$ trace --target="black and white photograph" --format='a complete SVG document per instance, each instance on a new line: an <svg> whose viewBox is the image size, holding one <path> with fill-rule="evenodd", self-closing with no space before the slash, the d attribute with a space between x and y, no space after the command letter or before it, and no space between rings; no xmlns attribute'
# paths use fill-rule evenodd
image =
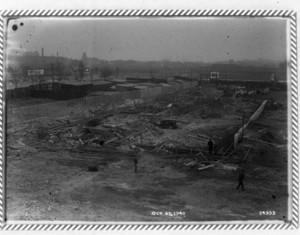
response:
<svg viewBox="0 0 300 235"><path fill-rule="evenodd" d="M196 234L200 232L214 234L249 234L254 233L296 234L299 229L299 129L298 110L299 106L298 55L298 13L300 9L294 0L241 1L237 0L196 1L158 0L84 0L39 1L31 0L0 1L0 228L2 235L20 233L103 234Z"/></svg>
<svg viewBox="0 0 300 235"><path fill-rule="evenodd" d="M6 137L6 216L8 221L64 221L187 222L267 220L285 222L291 219L290 206L289 172L291 135L288 130L291 117L290 106L289 31L289 20L285 18L252 17L173 17L169 18L149 17L60 18L56 17L18 17L7 20L5 66Z"/></svg>

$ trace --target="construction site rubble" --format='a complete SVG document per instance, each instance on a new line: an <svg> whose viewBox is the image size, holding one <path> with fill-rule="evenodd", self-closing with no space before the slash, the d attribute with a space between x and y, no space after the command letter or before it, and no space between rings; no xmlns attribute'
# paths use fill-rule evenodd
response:
<svg viewBox="0 0 300 235"><path fill-rule="evenodd" d="M98 149L108 147L129 153L135 148L140 148L151 152L177 156L194 156L194 160L182 163L187 167L196 167L198 171L207 170L211 168L230 170L236 170L238 166L231 164L247 161L251 147L241 149L240 135L243 134L242 141L246 140L250 142L259 141L266 144L272 144L270 139L266 139L268 132L266 128L256 132L256 136L262 140L254 139L253 135L244 133L249 123L255 121L263 111L266 101L261 104L257 110L258 101L254 100L245 106L238 98L246 95L245 87L231 86L219 86L218 90L223 90L224 94L235 92L234 99L223 97L220 91L209 88L196 91L182 92L165 96L160 96L152 100L126 100L124 104L128 109L122 109L122 104L117 111L113 106L99 107L95 110L89 110L88 114L75 115L66 119L42 121L37 125L37 129L27 130L24 135L38 138L43 148L56 150L63 149L71 151L82 151L86 149ZM270 109L281 108L280 104L272 101L266 108ZM212 139L214 147L211 155L207 148L207 142ZM28 152L33 150L19 140L19 145ZM242 125L242 115L248 117L248 121ZM247 95L253 95L257 93L249 91ZM115 110L109 114L108 110ZM213 119L218 119L217 124ZM10 150L14 149L11 145Z"/></svg>
<svg viewBox="0 0 300 235"><path fill-rule="evenodd" d="M136 195L140 198L147 197L150 201L157 195L164 195L165 188L172 185L168 193L178 192L178 198L185 197L183 188L190 184L189 191L193 193L183 202L197 201L199 190L206 194L207 188L212 188L214 192L210 196L214 196L216 191L230 192L230 200L235 201L239 194L234 195L235 199L231 199L235 183L246 188L247 198L252 198L251 190L255 190L262 177L270 177L270 182L276 177L282 177L284 173L278 176L277 166L284 167L287 163L286 155L288 139L287 130L284 121L286 117L286 104L281 99L277 99L278 93L272 94L273 91L233 85L219 86L204 84L200 87L157 96L150 99L124 99L115 104L100 104L94 108L83 109L78 113L76 109L70 115L57 118L43 118L15 125L8 124L7 144L8 161L14 162L10 166L19 161L23 168L25 161L31 175L32 167L31 162L39 162L37 166L48 174L38 174L47 180L45 191L51 188L51 199L57 191L65 190L63 201L70 190L63 184L57 189L58 182L54 184L47 178L55 177L58 171L57 181L68 179L71 183L80 182L82 189L80 198L90 198L85 201L92 201L96 191L97 197L102 194L101 201L109 195L122 199L126 195ZM238 181L238 177L242 176L245 169L245 186ZM72 194L75 199L79 194L76 188ZM73 200L72 208L80 208ZM92 205L100 205L98 200ZM45 185L44 179L40 185ZM148 186L150 191L144 191ZM272 192L278 198L278 193ZM52 210L56 207L51 205Z"/></svg>

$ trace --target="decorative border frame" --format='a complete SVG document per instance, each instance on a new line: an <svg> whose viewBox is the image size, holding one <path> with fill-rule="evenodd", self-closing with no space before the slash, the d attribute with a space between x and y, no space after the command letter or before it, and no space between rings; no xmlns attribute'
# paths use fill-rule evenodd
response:
<svg viewBox="0 0 300 235"><path fill-rule="evenodd" d="M280 230L287 229L294 230L299 228L299 194L298 133L298 92L297 69L297 13L292 10L157 10L153 9L145 10L133 9L131 10L8 10L0 11L0 230L24 230L28 231L37 230L42 230L46 231L53 230L76 230L80 231L103 230L271 230ZM292 138L291 146L292 158L290 163L291 181L291 210L292 214L291 221L277 224L273 222L261 223L256 222L252 223L246 223L242 222L234 223L223 223L221 224L205 222L171 223L164 222L150 223L144 222L140 223L115 223L101 222L97 223L87 222L83 224L72 222L57 223L33 222L25 222L21 223L13 222L6 222L5 185L6 181L5 176L5 169L6 165L4 144L5 140L5 118L4 95L4 49L4 24L8 18L13 17L87 17L92 17L278 17L290 19L290 59L291 95L291 113L292 121L290 134Z"/></svg>

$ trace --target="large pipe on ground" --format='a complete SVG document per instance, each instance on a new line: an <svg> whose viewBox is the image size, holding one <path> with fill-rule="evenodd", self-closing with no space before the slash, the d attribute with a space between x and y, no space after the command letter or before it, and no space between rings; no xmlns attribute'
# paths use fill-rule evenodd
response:
<svg viewBox="0 0 300 235"><path fill-rule="evenodd" d="M249 119L247 123L242 127L238 130L234 136L234 148L236 148L239 138L243 130L245 130L247 127L251 122L256 120L260 116L264 109L267 102L267 100L264 100L260 106L252 115Z"/></svg>

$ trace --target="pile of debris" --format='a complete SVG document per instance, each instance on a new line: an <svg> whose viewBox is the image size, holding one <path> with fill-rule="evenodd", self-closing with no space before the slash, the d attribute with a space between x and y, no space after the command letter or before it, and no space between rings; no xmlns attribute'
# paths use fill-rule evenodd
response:
<svg viewBox="0 0 300 235"><path fill-rule="evenodd" d="M283 109L283 105L281 103L274 101L271 102L270 101L267 107L268 110L272 110Z"/></svg>

